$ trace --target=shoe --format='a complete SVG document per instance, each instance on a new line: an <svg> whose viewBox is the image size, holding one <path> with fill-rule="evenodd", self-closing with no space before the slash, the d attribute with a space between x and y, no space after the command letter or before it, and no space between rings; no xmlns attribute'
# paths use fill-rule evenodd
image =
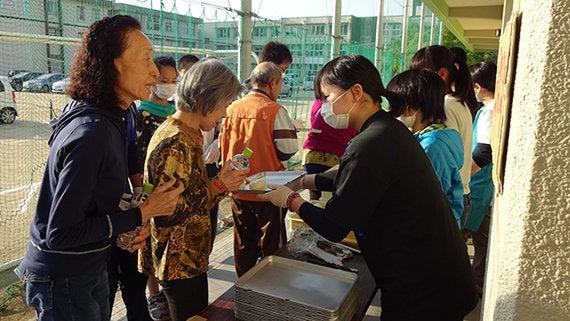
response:
<svg viewBox="0 0 570 321"><path fill-rule="evenodd" d="M167 301L165 296L162 291L158 294L150 297L148 305L149 313L151 317L154 321L167 321L171 320Z"/></svg>

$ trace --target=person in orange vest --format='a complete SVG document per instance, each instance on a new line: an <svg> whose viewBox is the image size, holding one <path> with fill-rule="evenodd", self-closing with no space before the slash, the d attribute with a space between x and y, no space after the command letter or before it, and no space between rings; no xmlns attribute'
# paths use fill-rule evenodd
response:
<svg viewBox="0 0 570 321"><path fill-rule="evenodd" d="M282 162L286 161L298 151L297 135L295 127L285 108L276 102L282 85L282 73L279 66L271 62L262 62L251 73L251 81L254 87L245 97L232 103L228 108L220 136L220 142L222 162L225 162L248 147L253 151L250 161L250 175L266 171L283 171L285 167ZM234 256L236 272L239 277L255 265L259 257L264 257L273 253L286 242L284 219L286 211L266 201L258 199L255 195L247 194L234 194L232 198L232 212L234 223Z"/></svg>

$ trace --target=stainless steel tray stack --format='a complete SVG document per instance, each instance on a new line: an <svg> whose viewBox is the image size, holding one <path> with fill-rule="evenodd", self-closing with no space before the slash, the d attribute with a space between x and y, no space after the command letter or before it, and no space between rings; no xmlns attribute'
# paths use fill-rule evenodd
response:
<svg viewBox="0 0 570 321"><path fill-rule="evenodd" d="M240 278L236 283L235 304L235 314L237 318L246 321L278 321L283 320L306 321L338 321L350 320L354 314L356 305L357 293L356 283L358 276L353 273L277 256L268 256Z"/></svg>

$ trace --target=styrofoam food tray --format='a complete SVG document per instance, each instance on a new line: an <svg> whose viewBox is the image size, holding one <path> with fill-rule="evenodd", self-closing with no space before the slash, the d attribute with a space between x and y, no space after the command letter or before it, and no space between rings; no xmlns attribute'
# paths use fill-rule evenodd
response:
<svg viewBox="0 0 570 321"><path fill-rule="evenodd" d="M247 184L242 188L238 189L237 193L255 194L259 194L266 193L272 189L266 187L263 189L256 189L252 188L252 184L260 180L265 180L265 185L269 184L278 185L288 185L292 184L295 180L302 179L305 173L302 171L264 171L247 177Z"/></svg>

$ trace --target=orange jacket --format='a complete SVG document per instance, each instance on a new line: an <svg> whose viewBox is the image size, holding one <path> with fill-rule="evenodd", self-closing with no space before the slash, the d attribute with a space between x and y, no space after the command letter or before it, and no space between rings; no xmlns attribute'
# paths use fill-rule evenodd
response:
<svg viewBox="0 0 570 321"><path fill-rule="evenodd" d="M278 171L285 170L285 168L277 156L277 151L274 143L273 136L274 124L277 113L281 106L264 95L256 92L251 92L243 98L234 102L227 108L226 117L220 135L220 146L222 162L232 158L233 155L242 153L245 147L249 147L253 152L250 161L250 171L247 175L252 175L260 172L269 171ZM246 194L238 194L234 197L238 199L252 201L262 201L254 195Z"/></svg>

